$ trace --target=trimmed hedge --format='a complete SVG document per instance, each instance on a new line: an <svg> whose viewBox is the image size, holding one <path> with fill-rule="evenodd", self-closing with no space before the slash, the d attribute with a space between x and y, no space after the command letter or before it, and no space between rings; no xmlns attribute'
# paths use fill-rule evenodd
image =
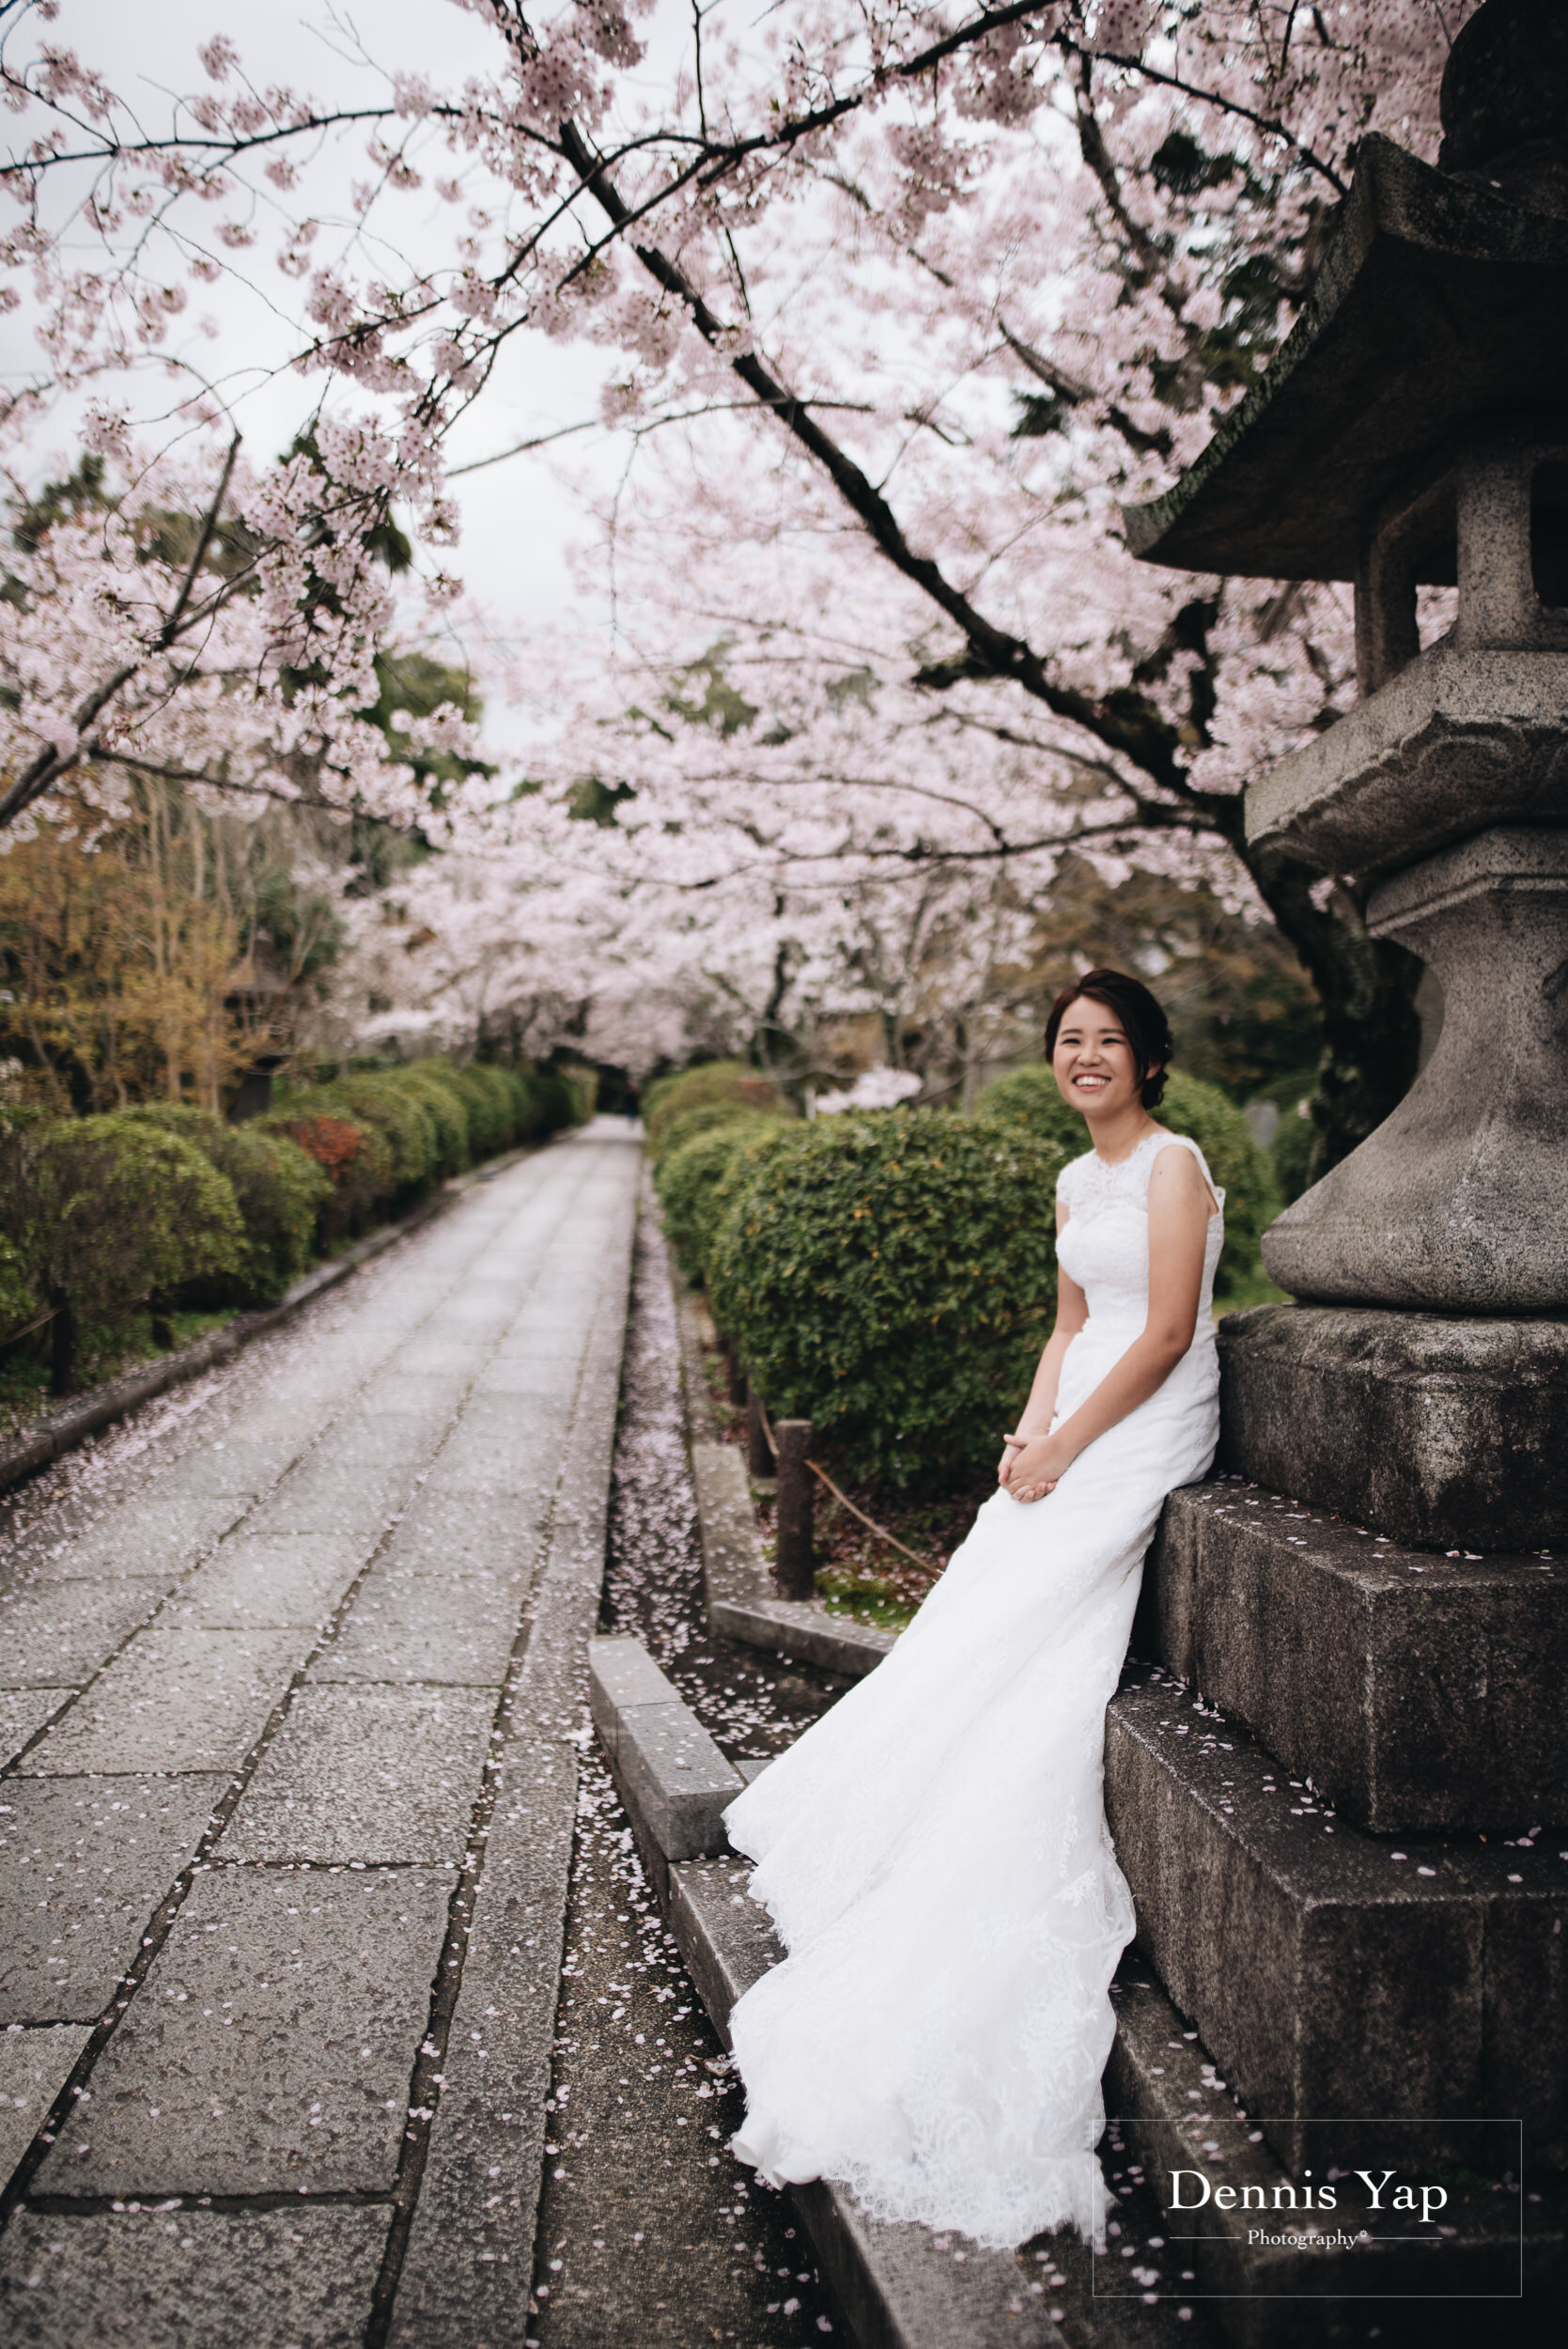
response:
<svg viewBox="0 0 1568 2349"><path fill-rule="evenodd" d="M765 1112L738 1110L732 1105L711 1104L685 1112L667 1128L666 1146L656 1161L654 1178L667 1237L681 1269L694 1283L706 1280L710 1248L723 1205L725 1181L742 1150L750 1143L787 1131L787 1121ZM679 1130L697 1118L707 1121L679 1140Z"/></svg>
<svg viewBox="0 0 1568 2349"><path fill-rule="evenodd" d="M53 1309L54 1391L68 1393L74 1385L78 1327L85 1317L112 1319L197 1281L238 1272L245 1236L232 1187L193 1142L124 1111L74 1120L53 1120L9 1128L0 1185L0 1215L14 1265L39 1303Z"/></svg>
<svg viewBox="0 0 1568 2349"><path fill-rule="evenodd" d="M244 1231L234 1273L224 1284L224 1301L257 1306L274 1301L309 1268L318 1216L333 1189L326 1170L287 1135L258 1130L253 1123L234 1126L194 1105L147 1103L126 1112L137 1120L178 1134L194 1144L231 1186Z"/></svg>
<svg viewBox="0 0 1568 2349"><path fill-rule="evenodd" d="M53 1312L50 1336L27 1342L53 1346L56 1392L66 1392L72 1375L76 1325L85 1316L111 1323L149 1300L259 1303L275 1299L308 1265L313 1241L324 1248L410 1203L437 1181L519 1141L537 1139L586 1114L585 1098L564 1078L480 1066L459 1069L437 1060L350 1071L327 1083L296 1087L262 1118L236 1127L191 1104L149 1103L104 1117L57 1120L0 1105L0 1346L39 1315Z"/></svg>
<svg viewBox="0 0 1568 2349"><path fill-rule="evenodd" d="M687 1143L734 1124L760 1117L780 1123L782 1113L776 1110L753 1108L729 1100L702 1103L678 1112L662 1125L658 1146L651 1145L656 1166Z"/></svg>
<svg viewBox="0 0 1568 2349"><path fill-rule="evenodd" d="M1226 1237L1215 1283L1219 1299L1256 1269L1262 1233L1281 1208L1270 1160L1254 1141L1244 1115L1218 1087L1172 1071L1156 1118L1173 1132L1193 1138L1203 1152L1216 1183L1225 1189ZM983 1121L1036 1136L1063 1149L1069 1159L1082 1155L1090 1145L1084 1119L1063 1100L1048 1066L1042 1064L1017 1070L989 1086L979 1097L974 1114Z"/></svg>
<svg viewBox="0 0 1568 2349"><path fill-rule="evenodd" d="M736 1109L784 1111L787 1107L775 1083L756 1070L739 1062L717 1062L684 1070L659 1080L645 1089L643 1098L644 1124L650 1149L657 1155L663 1146L666 1130L677 1116L700 1107L722 1105Z"/></svg>
<svg viewBox="0 0 1568 2349"><path fill-rule="evenodd" d="M325 1082L293 1088L256 1125L272 1133L286 1135L328 1173L334 1190L318 1221L323 1245L362 1230L376 1217L409 1206L436 1183L518 1143L539 1140L581 1119L582 1107L567 1079L483 1065L458 1067L434 1058L396 1066L352 1070Z"/></svg>
<svg viewBox="0 0 1568 2349"><path fill-rule="evenodd" d="M708 1249L708 1293L714 1314L778 1417L804 1416L862 1471L914 1487L978 1470L996 1457L1000 1435L1022 1408L1050 1325L1055 1298L1054 1191L1067 1150L1025 1129L920 1110L854 1113L784 1127L742 1147L726 1180L722 1214Z"/></svg>
<svg viewBox="0 0 1568 2349"><path fill-rule="evenodd" d="M392 1152L381 1134L366 1124L303 1103L296 1109L271 1112L254 1123L254 1128L288 1140L322 1171L330 1188L317 1214L318 1243L323 1249L366 1227L378 1200L391 1197Z"/></svg>

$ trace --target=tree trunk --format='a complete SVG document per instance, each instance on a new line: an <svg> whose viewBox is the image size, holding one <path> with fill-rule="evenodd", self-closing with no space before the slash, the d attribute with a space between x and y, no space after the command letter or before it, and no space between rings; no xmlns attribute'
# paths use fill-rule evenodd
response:
<svg viewBox="0 0 1568 2349"><path fill-rule="evenodd" d="M75 1392L79 1330L76 1315L64 1291L57 1288L52 1292L51 1300L54 1310L51 1336L51 1394L58 1398L68 1397Z"/></svg>

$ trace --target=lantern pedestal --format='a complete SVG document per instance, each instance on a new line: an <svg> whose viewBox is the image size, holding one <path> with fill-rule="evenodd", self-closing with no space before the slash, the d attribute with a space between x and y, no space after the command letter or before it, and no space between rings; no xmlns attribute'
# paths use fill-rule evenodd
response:
<svg viewBox="0 0 1568 2349"><path fill-rule="evenodd" d="M1438 975L1445 1011L1436 1050L1404 1102L1362 1145L1285 1211L1264 1237L1264 1259L1273 1279L1302 1299L1494 1317L1568 1314L1568 830L1491 829L1407 867L1374 891L1367 913L1372 933L1406 944Z"/></svg>

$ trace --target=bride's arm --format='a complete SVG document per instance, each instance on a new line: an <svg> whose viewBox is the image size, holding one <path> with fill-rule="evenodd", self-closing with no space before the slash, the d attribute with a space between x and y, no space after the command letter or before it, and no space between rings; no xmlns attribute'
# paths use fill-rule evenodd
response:
<svg viewBox="0 0 1568 2349"><path fill-rule="evenodd" d="M1059 1264L1056 1314L1052 1332L1043 1351L1027 1404L997 1468L999 1482L1007 1484L1019 1449L1048 1432L1055 1411L1062 1367L1067 1347L1089 1317L1084 1293ZM1059 1233L1068 1220L1069 1209L1059 1200L1056 1211L1056 1225Z"/></svg>
<svg viewBox="0 0 1568 2349"><path fill-rule="evenodd" d="M1202 1286L1210 1192L1193 1154L1178 1143L1157 1153L1151 1174L1148 1201L1150 1268L1149 1304L1144 1330L1055 1435L1035 1436L1020 1450L1011 1453L1004 1481L1016 1495L1050 1488L1080 1452L1157 1392L1192 1343Z"/></svg>

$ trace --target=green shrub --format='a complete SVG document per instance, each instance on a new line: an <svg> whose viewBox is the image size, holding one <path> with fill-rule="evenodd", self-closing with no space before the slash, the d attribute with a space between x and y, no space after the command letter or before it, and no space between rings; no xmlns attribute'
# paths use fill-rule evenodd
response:
<svg viewBox="0 0 1568 2349"><path fill-rule="evenodd" d="M1269 1160L1254 1141L1243 1114L1218 1087L1172 1071L1156 1118L1172 1131L1192 1138L1203 1151L1216 1183L1225 1190L1226 1237L1216 1282L1216 1294L1222 1298L1235 1283L1249 1279L1257 1266L1262 1232L1280 1208ZM1048 1067L1042 1064L1013 1072L985 1090L975 1107L978 1118L1033 1134L1063 1148L1070 1159L1091 1147L1084 1119L1063 1099Z"/></svg>
<svg viewBox="0 0 1568 2349"><path fill-rule="evenodd" d="M238 1271L244 1235L232 1187L192 1142L127 1112L50 1122L26 1131L11 1156L0 1215L29 1284L54 1311L54 1390L65 1393L75 1385L75 1332L86 1315L112 1320L155 1296L165 1296L187 1283Z"/></svg>
<svg viewBox="0 0 1568 2349"><path fill-rule="evenodd" d="M655 1156L656 1165L691 1141L741 1120L761 1117L779 1122L782 1113L776 1109L748 1107L730 1099L698 1104L676 1112L662 1125Z"/></svg>
<svg viewBox="0 0 1568 2349"><path fill-rule="evenodd" d="M473 1063L450 1074L462 1097L468 1116L471 1159L477 1164L505 1151L511 1143L515 1122L514 1096L505 1072L497 1067Z"/></svg>
<svg viewBox="0 0 1568 2349"><path fill-rule="evenodd" d="M194 1105L144 1103L126 1114L179 1135L194 1143L232 1187L245 1234L235 1270L226 1280L225 1300L255 1305L275 1301L309 1266L318 1214L333 1190L328 1172L287 1135L258 1129L252 1122L234 1126Z"/></svg>
<svg viewBox="0 0 1568 2349"><path fill-rule="evenodd" d="M40 1309L37 1289L29 1276L24 1252L13 1241L0 1234L0 1345L29 1322Z"/></svg>
<svg viewBox="0 0 1568 2349"><path fill-rule="evenodd" d="M708 1252L722 1204L722 1187L743 1147L760 1138L786 1130L785 1121L767 1112L712 1104L684 1113L675 1125L701 1118L711 1121L681 1141L671 1140L657 1160L654 1178L666 1235L681 1270L695 1283L706 1279Z"/></svg>
<svg viewBox="0 0 1568 2349"><path fill-rule="evenodd" d="M433 1178L442 1181L463 1172L471 1162L471 1143L467 1104L454 1070L446 1064L432 1059L417 1061L377 1074L377 1080L418 1102L433 1124L436 1147L430 1168Z"/></svg>
<svg viewBox="0 0 1568 2349"><path fill-rule="evenodd" d="M359 1071L337 1079L329 1086L310 1089L310 1107L330 1114L344 1114L380 1132L391 1153L390 1191L393 1204L407 1204L427 1189L435 1174L441 1145L435 1117L418 1092L402 1086L386 1071Z"/></svg>
<svg viewBox="0 0 1568 2349"><path fill-rule="evenodd" d="M43 1122L40 1112L0 1103L0 1343L30 1322L42 1308L26 1228L29 1185L29 1158L31 1138Z"/></svg>
<svg viewBox="0 0 1568 2349"><path fill-rule="evenodd" d="M739 1062L716 1062L658 1080L646 1089L642 1106L647 1143L656 1155L662 1146L665 1129L677 1115L698 1107L722 1103L742 1108L780 1110L785 1106L776 1086L761 1073Z"/></svg>
<svg viewBox="0 0 1568 2349"><path fill-rule="evenodd" d="M378 1202L391 1196L392 1152L382 1134L368 1124L314 1107L316 1088L300 1093L292 1106L272 1112L253 1123L256 1128L288 1139L326 1175L329 1189L318 1210L317 1227L319 1243L324 1247L365 1226Z"/></svg>
<svg viewBox="0 0 1568 2349"><path fill-rule="evenodd" d="M1021 1409L1052 1317L1055 1286L1054 1192L1066 1151L1024 1130L927 1110L845 1114L784 1128L739 1153L708 1255L708 1293L716 1319L738 1349L776 1416L805 1416L863 1472L881 1473L899 1486L923 1486L978 1469L997 1456L999 1436Z"/></svg>

